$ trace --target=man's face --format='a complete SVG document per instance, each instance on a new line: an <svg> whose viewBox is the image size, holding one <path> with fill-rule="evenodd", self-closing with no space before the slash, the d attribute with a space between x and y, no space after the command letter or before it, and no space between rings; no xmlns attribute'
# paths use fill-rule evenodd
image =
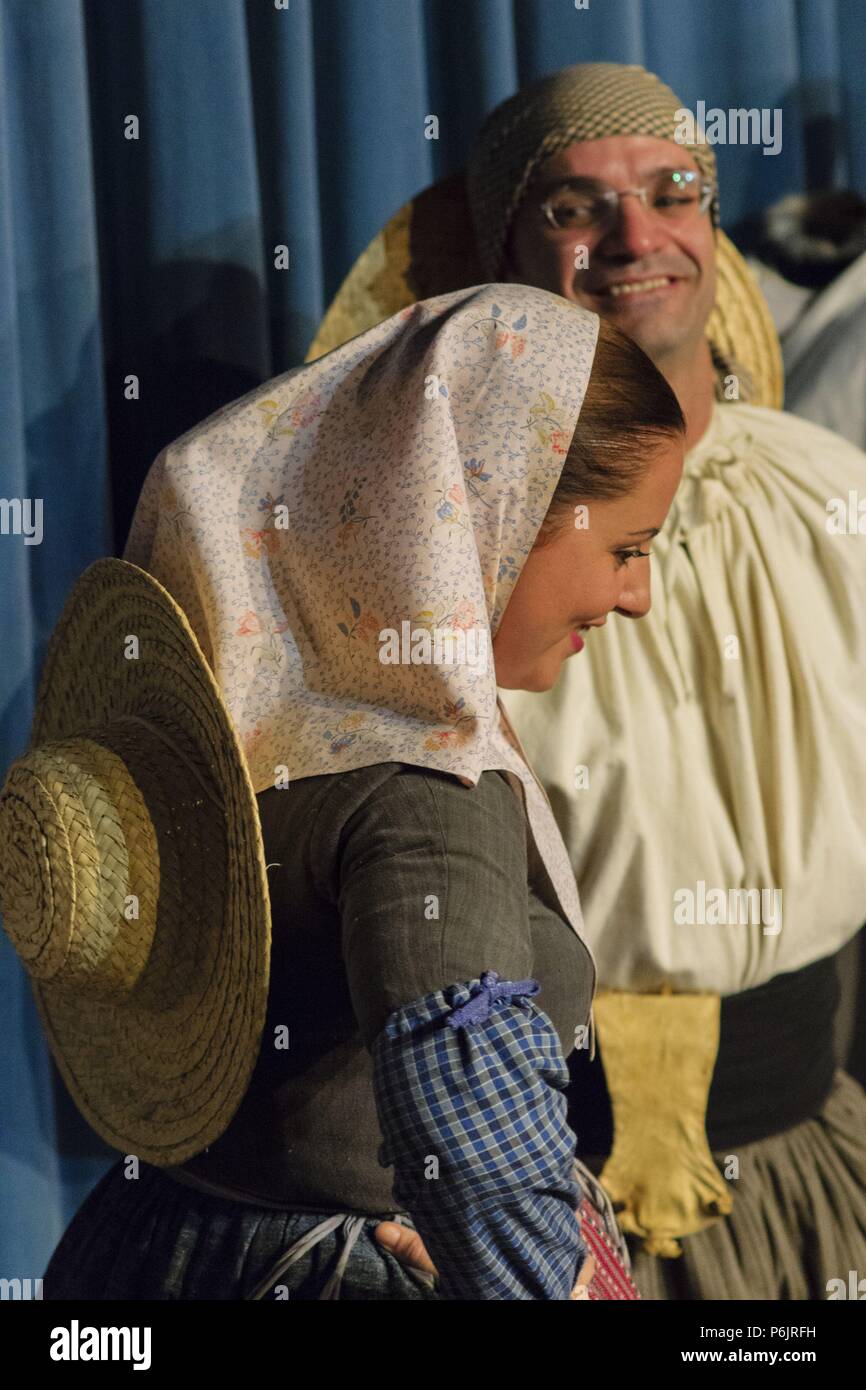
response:
<svg viewBox="0 0 866 1390"><path fill-rule="evenodd" d="M564 229L551 226L540 205L568 179L594 179L619 191L652 184L660 169L700 170L688 151L672 142L645 136L618 136L573 144L543 163L513 221L507 247L507 278L552 291L605 317L631 336L659 366L666 359L693 351L702 338L715 296L715 254L713 226L708 211L685 220L669 220L634 196L623 198L609 226ZM575 268L575 247L586 246L588 268Z"/></svg>

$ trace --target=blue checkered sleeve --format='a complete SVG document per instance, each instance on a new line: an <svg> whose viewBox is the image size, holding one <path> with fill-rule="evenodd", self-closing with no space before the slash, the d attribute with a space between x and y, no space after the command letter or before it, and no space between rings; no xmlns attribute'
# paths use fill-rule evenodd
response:
<svg viewBox="0 0 866 1390"><path fill-rule="evenodd" d="M575 1211L582 1193L573 1172L576 1137L566 1122L568 1071L556 1031L547 1016L528 999L540 989L536 981L504 982L494 973L437 991L394 1011L373 1044L375 1094L383 1140L379 1163L394 1167L394 1196L412 1217L439 1272L441 1297L458 1300L567 1300L586 1252Z"/></svg>

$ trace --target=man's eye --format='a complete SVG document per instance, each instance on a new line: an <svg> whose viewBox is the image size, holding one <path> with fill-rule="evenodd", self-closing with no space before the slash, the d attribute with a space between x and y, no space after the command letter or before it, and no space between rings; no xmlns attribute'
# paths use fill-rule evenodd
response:
<svg viewBox="0 0 866 1390"><path fill-rule="evenodd" d="M547 205L550 217L554 225L562 228L574 225L585 225L598 217L599 213L595 199L567 189L551 196Z"/></svg>
<svg viewBox="0 0 866 1390"><path fill-rule="evenodd" d="M582 220L592 215L592 206L585 203L571 201L567 202L558 202L553 205L553 211L557 221L566 222L574 220Z"/></svg>

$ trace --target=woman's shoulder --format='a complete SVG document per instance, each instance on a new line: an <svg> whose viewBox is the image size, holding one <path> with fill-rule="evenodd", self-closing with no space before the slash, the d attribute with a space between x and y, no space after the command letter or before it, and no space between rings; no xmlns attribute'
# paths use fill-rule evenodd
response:
<svg viewBox="0 0 866 1390"><path fill-rule="evenodd" d="M513 804L520 819L521 809L504 769L493 769L482 772L475 787L466 787L452 773L401 762L383 762L352 769L294 779L286 787L268 787L257 794L259 805L280 799L284 791L293 790L297 804L329 803L347 809L356 807L371 798L384 799L393 796L427 800L432 796L444 804L470 804L491 808L499 804L510 811Z"/></svg>
<svg viewBox="0 0 866 1390"><path fill-rule="evenodd" d="M504 771L485 770L474 787L465 786L452 774L411 764L390 762L294 781L286 791L268 789L258 795L260 814L271 844L277 845L280 833L302 834L309 840L309 861L317 875L330 876L349 849L354 860L382 856L385 851L395 857L411 855L487 860L500 866L500 873L526 876L526 832L524 811Z"/></svg>
<svg viewBox="0 0 866 1390"><path fill-rule="evenodd" d="M453 775L444 771L391 761L312 780L322 782L319 823L328 824L331 830L341 832L350 822L375 824L388 821L407 826L419 822L430 828L431 834L438 829L448 838L470 828L478 830L484 825L524 834L524 813L504 771L490 770L482 772L475 786L465 786Z"/></svg>

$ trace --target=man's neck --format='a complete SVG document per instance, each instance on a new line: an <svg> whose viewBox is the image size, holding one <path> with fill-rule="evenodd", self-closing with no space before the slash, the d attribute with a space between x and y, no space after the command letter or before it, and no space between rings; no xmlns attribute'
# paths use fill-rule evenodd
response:
<svg viewBox="0 0 866 1390"><path fill-rule="evenodd" d="M669 357L653 359L676 394L687 422L686 449L691 449L700 441L709 426L715 398L714 394L715 372L707 338L702 338L697 348L689 348L688 353L681 351Z"/></svg>

